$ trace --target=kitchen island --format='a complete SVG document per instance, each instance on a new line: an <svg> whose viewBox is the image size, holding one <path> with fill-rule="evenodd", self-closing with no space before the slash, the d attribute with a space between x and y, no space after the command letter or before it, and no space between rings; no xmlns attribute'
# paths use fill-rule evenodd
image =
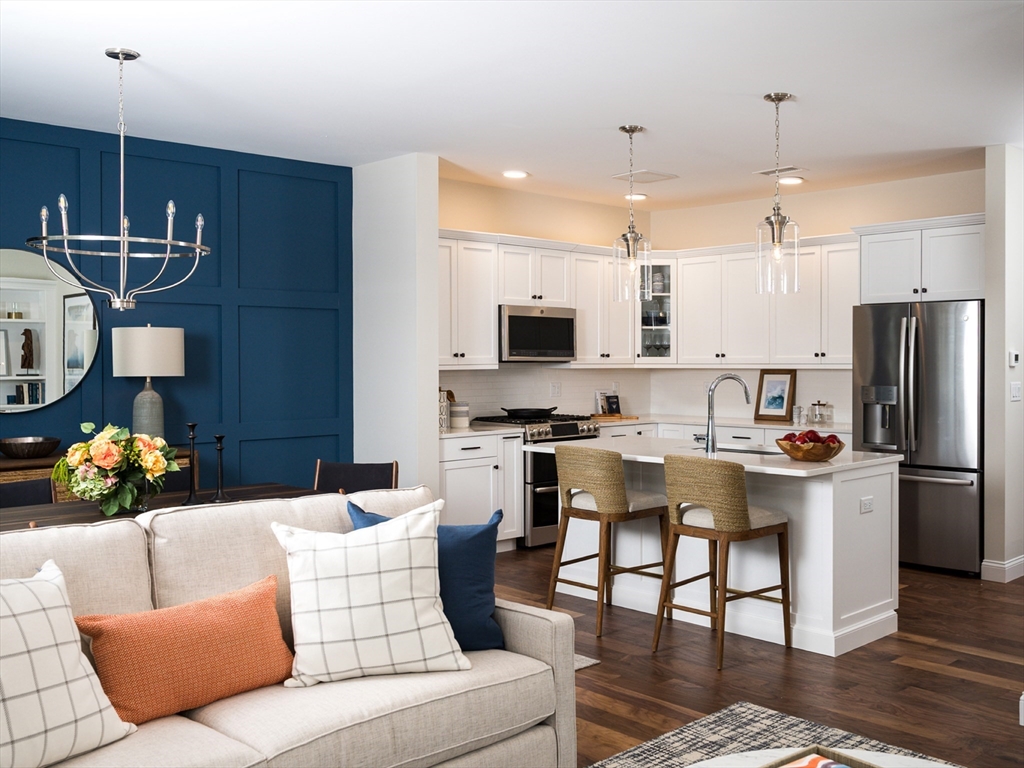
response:
<svg viewBox="0 0 1024 768"><path fill-rule="evenodd" d="M797 462L780 453L763 454L720 451L717 458L744 464L749 504L782 510L789 516L789 535L793 647L834 657L897 631L898 583L898 456L856 452L846 449L830 462ZM671 454L703 456L703 446L679 439L629 436L573 442L574 446L617 451L623 455L627 484L633 487L664 492L664 455ZM751 589L778 582L778 559L775 537L736 544L730 552L730 588ZM729 605L725 630L782 644L784 635L779 605L749 598ZM613 545L617 564L625 565L660 561L660 538L657 518L617 525ZM615 577L613 603L650 614L652 637L659 590L658 581L627 574ZM681 537L677 556L675 580L707 570L707 546L703 540ZM597 550L597 522L572 520L563 559L583 556ZM702 580L676 590L676 602L708 609L707 581ZM562 568L564 577L595 585L596 573L591 562ZM560 592L593 599L593 592L560 583ZM525 446L524 451L553 453L557 441ZM708 618L677 611L675 618L709 626Z"/></svg>

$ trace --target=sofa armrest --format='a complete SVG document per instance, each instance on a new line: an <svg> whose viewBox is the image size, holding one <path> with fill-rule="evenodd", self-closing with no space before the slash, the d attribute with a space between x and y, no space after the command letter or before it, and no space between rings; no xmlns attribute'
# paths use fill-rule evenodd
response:
<svg viewBox="0 0 1024 768"><path fill-rule="evenodd" d="M545 721L555 729L557 744L559 768L572 768L577 765L574 651L575 627L572 618L566 614L497 599L494 617L503 632L506 650L534 658L550 665L553 671L556 708L554 714Z"/></svg>

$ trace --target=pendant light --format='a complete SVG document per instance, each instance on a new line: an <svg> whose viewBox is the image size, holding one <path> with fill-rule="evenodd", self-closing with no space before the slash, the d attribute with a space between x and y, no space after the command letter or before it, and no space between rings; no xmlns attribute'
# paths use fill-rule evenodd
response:
<svg viewBox="0 0 1024 768"><path fill-rule="evenodd" d="M162 291L184 283L196 270L201 256L209 254L212 249L202 245L203 215L196 216L196 243L173 240L174 201L168 201L165 210L167 225L166 238L153 238L129 236L129 220L125 213L124 195L125 185L125 154L124 149L126 130L123 101L123 63L138 59L140 54L130 49L110 48L105 51L106 56L119 62L119 114L118 129L120 141L120 198L119 235L70 235L68 224L68 201L62 193L58 199L63 235L48 235L49 210L43 205L40 214L42 236L27 239L25 244L41 250L47 266L58 279L76 288L107 295L107 305L114 310L135 309L137 295ZM119 262L119 283L116 291L87 278L71 258L71 254L118 258ZM135 288L127 289L129 258L163 259L154 278ZM189 257L194 259L191 269L183 278L167 285L153 287L165 272L170 258ZM64 278L52 265L47 246L62 249L72 272L81 281L81 285ZM90 250L91 243L117 243L118 251ZM132 252L129 244L143 244L154 248L148 252Z"/></svg>
<svg viewBox="0 0 1024 768"><path fill-rule="evenodd" d="M633 201L633 135L646 130L640 125L623 125L618 129L629 136L629 229L613 243L614 278L613 295L614 301L629 302L634 296L641 301L651 300L651 278L650 241L636 231L634 222Z"/></svg>
<svg viewBox="0 0 1024 768"><path fill-rule="evenodd" d="M796 222L781 213L780 203L779 150L780 131L779 126L779 109L782 102L794 97L788 93L768 93L763 98L775 104L775 191L773 213L757 224L757 248L756 271L758 293L793 293L799 291L799 228Z"/></svg>

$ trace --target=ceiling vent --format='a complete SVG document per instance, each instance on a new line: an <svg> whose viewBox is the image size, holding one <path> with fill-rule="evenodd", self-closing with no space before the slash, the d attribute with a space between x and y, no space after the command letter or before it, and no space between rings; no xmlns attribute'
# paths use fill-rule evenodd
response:
<svg viewBox="0 0 1024 768"><path fill-rule="evenodd" d="M807 170L806 169L793 166L784 166L778 168L778 174L783 175L799 172ZM754 175L774 176L777 170L773 167L768 169L756 171Z"/></svg>
<svg viewBox="0 0 1024 768"><path fill-rule="evenodd" d="M633 172L633 181L636 183L650 183L678 178L678 175L662 173L648 170L641 170ZM628 172L615 175L612 178L619 180L624 180L628 181L630 174Z"/></svg>

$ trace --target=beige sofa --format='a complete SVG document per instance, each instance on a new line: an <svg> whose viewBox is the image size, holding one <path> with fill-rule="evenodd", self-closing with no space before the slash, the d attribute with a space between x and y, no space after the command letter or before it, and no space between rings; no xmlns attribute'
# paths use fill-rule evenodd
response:
<svg viewBox="0 0 1024 768"><path fill-rule="evenodd" d="M507 649L467 652L473 669L466 671L367 677L301 688L277 685L246 692L196 709L142 724L136 732L119 741L60 764L66 766L238 766L426 766L471 767L575 766L574 624L566 615L498 600L497 617ZM150 512L137 518L0 533L0 578L27 578L49 557L64 571L74 615L138 612L180 604L243 587L274 573L279 579L277 606L286 642L291 642L289 583L285 553L271 532L271 521L314 530L346 532L352 529L345 503L350 497L366 510L393 516L433 500L427 487L397 490L211 505Z"/></svg>

